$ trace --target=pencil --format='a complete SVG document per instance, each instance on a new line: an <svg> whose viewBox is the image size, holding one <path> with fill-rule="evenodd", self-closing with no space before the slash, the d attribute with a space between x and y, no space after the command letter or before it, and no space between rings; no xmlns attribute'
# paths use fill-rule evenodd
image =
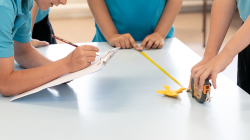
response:
<svg viewBox="0 0 250 140"><path fill-rule="evenodd" d="M66 43L75 47L78 47L78 45L72 43L64 39L58 37L52 34L51 33L51 37L59 40Z"/></svg>
<svg viewBox="0 0 250 140"><path fill-rule="evenodd" d="M75 47L77 47L79 46L66 40L56 36L52 34L51 33L51 37L59 40L66 43ZM99 54L95 54L98 56L99 56Z"/></svg>

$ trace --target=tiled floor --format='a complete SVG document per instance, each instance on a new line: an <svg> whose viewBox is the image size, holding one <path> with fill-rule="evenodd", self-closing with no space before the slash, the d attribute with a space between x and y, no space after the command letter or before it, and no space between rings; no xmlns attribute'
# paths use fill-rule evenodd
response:
<svg viewBox="0 0 250 140"><path fill-rule="evenodd" d="M204 50L202 43L202 38L203 34L202 29L202 14L200 13L180 13L177 18L174 24L174 25L176 32L175 31L175 36L194 51L201 56L203 56ZM91 42L93 37L95 33L94 19L91 17L90 18L74 19L51 19L51 23L54 29L55 34L60 37L64 38L68 40L76 43L83 42ZM233 20L229 30L224 41L223 46L225 45L227 41L231 38L241 25L242 21L240 18L238 13L236 13L233 18ZM236 71L237 63L237 59L235 59L232 63L223 73L230 79L235 83L236 83L236 77L237 69ZM210 13L207 13L207 35L209 31ZM59 42L57 43L61 43L63 42Z"/></svg>

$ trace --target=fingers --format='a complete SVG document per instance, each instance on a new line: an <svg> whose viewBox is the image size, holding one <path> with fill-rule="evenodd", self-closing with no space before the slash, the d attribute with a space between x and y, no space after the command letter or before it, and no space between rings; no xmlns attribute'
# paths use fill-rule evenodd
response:
<svg viewBox="0 0 250 140"><path fill-rule="evenodd" d="M35 47L47 46L50 44L48 42L44 41L40 41L36 39L32 39L31 42L32 46Z"/></svg>
<svg viewBox="0 0 250 140"><path fill-rule="evenodd" d="M39 46L48 46L50 44L48 42L44 41L39 41Z"/></svg>
<svg viewBox="0 0 250 140"><path fill-rule="evenodd" d="M133 47L137 50L141 50L136 43L132 36L130 38L130 42Z"/></svg>
<svg viewBox="0 0 250 140"><path fill-rule="evenodd" d="M211 77L212 81L212 84L215 90L217 87L216 83L217 75L219 73L213 73Z"/></svg>
<svg viewBox="0 0 250 140"><path fill-rule="evenodd" d="M158 48L158 49L161 49L163 46L164 45L164 40L162 39L161 40L153 40L154 43L153 42L152 49L157 49ZM149 46L149 49L151 46ZM149 41L150 42L150 41ZM150 44L149 44L150 45Z"/></svg>
<svg viewBox="0 0 250 140"><path fill-rule="evenodd" d="M99 49L97 47L89 45L84 45L77 47L86 51L90 51L99 52Z"/></svg>
<svg viewBox="0 0 250 140"><path fill-rule="evenodd" d="M137 50L143 50L144 48L149 49L152 47L154 49L158 48L162 48L164 44L164 40L159 34L155 33L152 34L147 36L142 42L141 46L139 48L137 45L135 41L132 36L128 33L126 34L117 34L112 37L109 41L109 44L112 46L121 47L123 49L127 49L133 47Z"/></svg>
<svg viewBox="0 0 250 140"><path fill-rule="evenodd" d="M155 41L155 39L151 39L147 42L146 49L146 50L150 49Z"/></svg>
<svg viewBox="0 0 250 140"><path fill-rule="evenodd" d="M133 47L131 46L135 47L137 46L137 45L134 40L132 36L128 33L126 34L124 34L121 36L123 41L124 41L124 44L122 44L123 47L121 48L123 48L126 49L124 48L129 49Z"/></svg>
<svg viewBox="0 0 250 140"><path fill-rule="evenodd" d="M127 38L125 41L125 46L127 49L131 48L131 45L129 40Z"/></svg>
<svg viewBox="0 0 250 140"><path fill-rule="evenodd" d="M217 72L214 70L208 70L210 69L207 70L204 72L203 73L200 77L199 85L199 89L203 90L203 86L205 82L205 80L209 77L211 77L212 84L214 87L215 90L217 88L216 81L218 73L219 72Z"/></svg>
<svg viewBox="0 0 250 140"><path fill-rule="evenodd" d="M219 72L215 71L217 70L215 69L204 67L203 67L197 71L194 75L193 77L195 82L195 86L199 88L201 92L203 90L203 86L204 84L206 79L210 79L210 78L212 79L212 83L214 87L215 90L217 87L216 82L217 76Z"/></svg>
<svg viewBox="0 0 250 140"><path fill-rule="evenodd" d="M95 61L95 57L87 57L87 62L94 62Z"/></svg>
<svg viewBox="0 0 250 140"><path fill-rule="evenodd" d="M159 46L160 42L161 41L155 41L152 47L152 49L155 49Z"/></svg>
<svg viewBox="0 0 250 140"><path fill-rule="evenodd" d="M85 51L84 54L85 55L88 57L96 57L97 56L96 52L92 51Z"/></svg>
<svg viewBox="0 0 250 140"><path fill-rule="evenodd" d="M208 79L210 80L211 79L211 75L209 75Z"/></svg>
<svg viewBox="0 0 250 140"><path fill-rule="evenodd" d="M90 63L93 62L94 62L97 55L96 52L99 52L99 49L97 47L88 45L83 45L78 47L64 59L68 67L70 72L74 72L85 68L92 64Z"/></svg>
<svg viewBox="0 0 250 140"><path fill-rule="evenodd" d="M80 57L80 58L84 59L81 61L87 62L91 62L95 61L96 56L97 56L96 52L99 52L99 49L97 47L88 45L85 45L77 47L75 51L77 52Z"/></svg>
<svg viewBox="0 0 250 140"><path fill-rule="evenodd" d="M148 40L149 42L149 37L146 37L142 42L140 48L138 49L143 50L147 44Z"/></svg>
<svg viewBox="0 0 250 140"><path fill-rule="evenodd" d="M122 49L126 49L126 46L125 41L121 40L123 41L120 42L121 46Z"/></svg>
<svg viewBox="0 0 250 140"><path fill-rule="evenodd" d="M196 66L198 67L194 66L191 70L191 76L194 80L195 77L194 77L197 72L199 71L202 66Z"/></svg>
<svg viewBox="0 0 250 140"><path fill-rule="evenodd" d="M200 77L203 71L199 71L194 75L193 79L194 77L195 86L199 88L201 92L202 88L200 88Z"/></svg>
<svg viewBox="0 0 250 140"><path fill-rule="evenodd" d="M139 48L136 43L132 36L128 33L127 34L123 34L119 35L112 39L114 40L110 41L113 42L116 47L121 47L123 49L128 49L133 47L137 50L139 50Z"/></svg>
<svg viewBox="0 0 250 140"><path fill-rule="evenodd" d="M119 42L115 42L115 47L118 48L118 47L122 48L120 43Z"/></svg>
<svg viewBox="0 0 250 140"><path fill-rule="evenodd" d="M158 48L161 49L164 45L164 40L162 39L159 44Z"/></svg>
<svg viewBox="0 0 250 140"><path fill-rule="evenodd" d="M163 40L160 36L153 33L153 34L147 36L142 42L140 49L143 50L141 49L146 48L147 50L151 48L154 49L160 48L159 49L163 47L164 43L164 38Z"/></svg>
<svg viewBox="0 0 250 140"><path fill-rule="evenodd" d="M208 77L210 74L208 69L207 71L203 72L201 76L200 77L199 83L198 88L199 86L200 91L203 91L203 86L205 82L205 81Z"/></svg>
<svg viewBox="0 0 250 140"><path fill-rule="evenodd" d="M126 49L126 45L124 41L121 41L117 40L113 43L115 43L115 47L120 47L122 49Z"/></svg>
<svg viewBox="0 0 250 140"><path fill-rule="evenodd" d="M200 87L199 86L200 77L203 72L204 71L203 66L200 66L192 69L192 73L191 76L193 77L195 84L196 87Z"/></svg>
<svg viewBox="0 0 250 140"><path fill-rule="evenodd" d="M222 71L220 70L224 68L222 67L221 69L221 63L215 58L214 57L211 61L210 59L208 63L206 59L205 61L204 59L198 63L192 68L191 73L191 77L193 77L195 84L195 86L199 88L201 90L203 90L203 87L206 79L211 79L213 85L215 90L217 88L217 84L216 81L218 73Z"/></svg>

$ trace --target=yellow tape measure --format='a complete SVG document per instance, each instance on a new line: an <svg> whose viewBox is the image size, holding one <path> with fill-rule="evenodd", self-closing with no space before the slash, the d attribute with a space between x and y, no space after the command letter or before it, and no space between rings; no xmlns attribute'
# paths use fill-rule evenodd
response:
<svg viewBox="0 0 250 140"><path fill-rule="evenodd" d="M174 78L167 72L161 67L156 63L142 51L139 52L152 63L164 73L171 79L181 87L184 88L186 88L182 85Z"/></svg>

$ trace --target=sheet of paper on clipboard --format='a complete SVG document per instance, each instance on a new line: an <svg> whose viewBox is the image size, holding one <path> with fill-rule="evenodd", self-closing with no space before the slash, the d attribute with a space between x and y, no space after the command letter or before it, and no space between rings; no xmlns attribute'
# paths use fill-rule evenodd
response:
<svg viewBox="0 0 250 140"><path fill-rule="evenodd" d="M45 84L38 87L29 91L16 95L9 101L12 101L21 98L28 95L36 93L44 89L58 85L84 76L98 71L103 69L105 65L106 65L119 49L120 48L115 48L106 52L100 53L98 57L96 57L96 59L91 65L86 68L82 70L80 70L76 72L68 74L64 76L58 78Z"/></svg>

